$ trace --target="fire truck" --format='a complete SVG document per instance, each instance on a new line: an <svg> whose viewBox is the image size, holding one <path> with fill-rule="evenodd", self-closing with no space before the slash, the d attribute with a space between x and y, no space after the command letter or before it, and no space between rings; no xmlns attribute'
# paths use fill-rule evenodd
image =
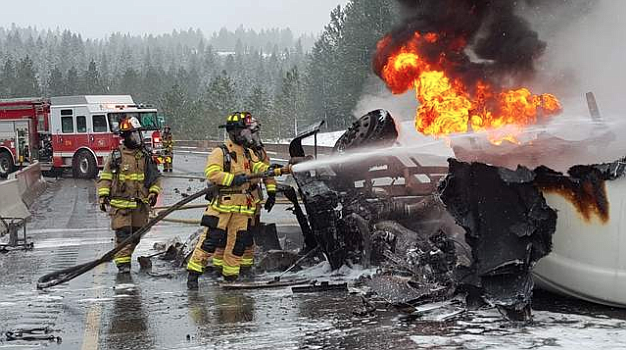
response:
<svg viewBox="0 0 626 350"><path fill-rule="evenodd" d="M156 159L161 148L160 129L164 122L153 106L136 104L130 95L92 95L90 96L69 96L45 98L32 98L0 99L0 176L5 177L20 165L37 161L42 165L42 170L54 172L65 169L71 169L74 177L81 178L95 178L105 159L120 143L120 138L117 134L119 122L123 117L135 117L141 122L146 145Z"/></svg>

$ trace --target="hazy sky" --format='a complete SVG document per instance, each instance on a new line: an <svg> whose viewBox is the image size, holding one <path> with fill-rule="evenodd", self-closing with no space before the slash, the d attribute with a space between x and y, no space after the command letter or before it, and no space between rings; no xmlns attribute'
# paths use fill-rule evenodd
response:
<svg viewBox="0 0 626 350"><path fill-rule="evenodd" d="M345 5L348 0L95 0L1 0L2 4L1 9L0 26L8 27L13 23L20 26L36 26L40 28L54 28L69 29L90 38L101 38L110 33L119 31L124 33L139 34L152 33L157 34L170 32L175 29L201 28L207 35L224 27L234 29L242 24L247 28L257 29L277 27L290 27L297 34L308 32L315 33L321 32L324 25L328 23L330 11L339 4Z"/></svg>

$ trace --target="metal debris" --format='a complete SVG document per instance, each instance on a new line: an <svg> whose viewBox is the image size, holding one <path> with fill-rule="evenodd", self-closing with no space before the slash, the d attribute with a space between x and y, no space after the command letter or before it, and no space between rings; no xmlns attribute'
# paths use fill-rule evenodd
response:
<svg viewBox="0 0 626 350"><path fill-rule="evenodd" d="M318 284L314 282L309 285L303 286L296 286L291 288L293 293L307 293L327 291L348 291L347 283L342 283L332 284L327 281L323 281Z"/></svg>
<svg viewBox="0 0 626 350"><path fill-rule="evenodd" d="M472 247L473 264L468 268L459 270L459 283L475 287L466 289L471 293L478 293L487 302L498 307L508 318L526 320L530 318L530 304L532 296L533 282L531 274L534 264L551 251L552 236L556 228L557 213L548 206L541 192L533 183L535 176L529 169L520 166L515 172L479 163L464 163L449 159L449 176L440 184L441 198L449 212L454 216L458 224L466 230L466 242Z"/></svg>
<svg viewBox="0 0 626 350"><path fill-rule="evenodd" d="M42 328L21 329L13 331L6 331L5 336L7 341L43 341L41 340L50 341L54 341L60 344L63 338L49 334L53 331L48 327L44 327Z"/></svg>

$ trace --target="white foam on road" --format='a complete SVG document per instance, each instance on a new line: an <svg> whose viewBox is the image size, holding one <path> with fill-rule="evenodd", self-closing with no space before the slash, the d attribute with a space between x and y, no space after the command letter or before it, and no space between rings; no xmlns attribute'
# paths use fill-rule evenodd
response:
<svg viewBox="0 0 626 350"><path fill-rule="evenodd" d="M552 349L556 347L572 350L595 349L626 349L626 321L571 314L565 314L543 311L533 311L533 322L527 325L520 325L503 321L500 315L494 311L475 312L475 317L470 321L457 321L449 336L414 335L409 337L421 349L487 349L492 350L525 349Z"/></svg>
<svg viewBox="0 0 626 350"><path fill-rule="evenodd" d="M100 227L101 228L77 228L73 229L69 228L62 228L40 229L30 229L27 231L29 235L41 234L58 233L73 233L96 232L100 232L109 231L108 229Z"/></svg>
<svg viewBox="0 0 626 350"><path fill-rule="evenodd" d="M314 279L340 281L353 281L359 279L360 277L371 276L376 273L376 269L363 269L360 265L356 265L353 267L343 266L334 272L327 261L322 261L320 263L296 272L291 272L284 275L284 277ZM267 273L259 276L259 278L265 278L269 279L276 275L276 273Z"/></svg>
<svg viewBox="0 0 626 350"><path fill-rule="evenodd" d="M104 238L61 238L38 240L35 243L35 249L46 249L63 247L74 246L94 245L109 244L113 244L112 235L107 235L110 237Z"/></svg>

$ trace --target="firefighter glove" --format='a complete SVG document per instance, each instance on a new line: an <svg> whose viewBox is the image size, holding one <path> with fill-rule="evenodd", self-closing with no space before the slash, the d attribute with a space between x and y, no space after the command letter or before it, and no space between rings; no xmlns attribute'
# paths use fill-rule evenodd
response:
<svg viewBox="0 0 626 350"><path fill-rule="evenodd" d="M158 194L153 192L151 192L148 196L148 202L151 207L153 207L156 205L158 197Z"/></svg>
<svg viewBox="0 0 626 350"><path fill-rule="evenodd" d="M268 197L265 203L264 209L265 208L269 214L271 211L275 204L276 200L276 193L274 192L268 192Z"/></svg>
<svg viewBox="0 0 626 350"><path fill-rule="evenodd" d="M275 176L279 176L284 175L292 173L291 172L292 165L290 164L285 165L287 166L282 166L279 164L274 164L270 166L270 170L273 174Z"/></svg>
<svg viewBox="0 0 626 350"><path fill-rule="evenodd" d="M282 174L282 169L281 165L277 164L271 164L268 169L266 173L266 176L272 177L277 176L281 176Z"/></svg>
<svg viewBox="0 0 626 350"><path fill-rule="evenodd" d="M111 204L108 196L103 196L99 198L99 200L100 210L103 212L107 212L107 205Z"/></svg>
<svg viewBox="0 0 626 350"><path fill-rule="evenodd" d="M240 174L235 176L232 182L232 186L240 186L249 181L249 178L244 174Z"/></svg>

